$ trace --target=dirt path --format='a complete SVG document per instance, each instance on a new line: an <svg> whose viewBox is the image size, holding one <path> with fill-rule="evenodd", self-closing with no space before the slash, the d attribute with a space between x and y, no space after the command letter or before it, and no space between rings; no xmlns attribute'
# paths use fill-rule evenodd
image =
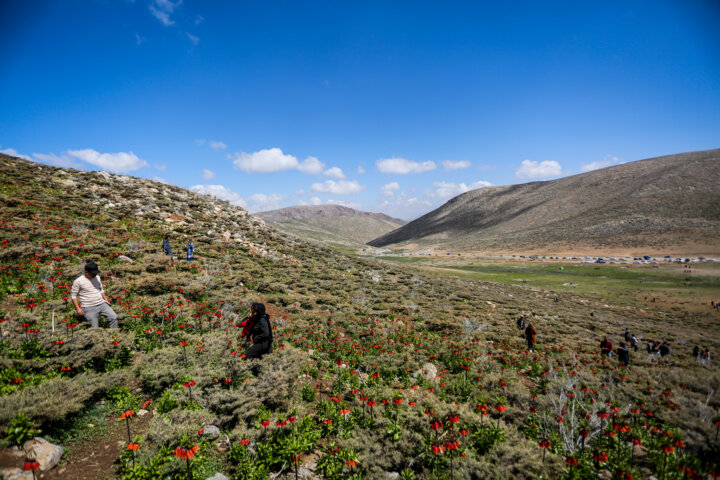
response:
<svg viewBox="0 0 720 480"><path fill-rule="evenodd" d="M117 416L107 417L108 428L101 434L88 436L81 438L66 447L71 451L68 456L55 468L38 476L38 479L47 480L108 480L117 478L116 471L116 462L127 445L127 428L124 421L119 422ZM150 411L143 417L134 416L131 425L132 436L145 434L153 415Z"/></svg>

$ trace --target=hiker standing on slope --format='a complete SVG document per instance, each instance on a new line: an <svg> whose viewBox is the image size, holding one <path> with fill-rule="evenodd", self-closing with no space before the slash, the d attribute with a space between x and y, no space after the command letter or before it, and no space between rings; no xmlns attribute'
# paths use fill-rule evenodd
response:
<svg viewBox="0 0 720 480"><path fill-rule="evenodd" d="M618 349L616 351L618 358L619 361L626 367L628 366L630 359L629 351L626 346L624 342L620 342Z"/></svg>
<svg viewBox="0 0 720 480"><path fill-rule="evenodd" d="M533 326L531 322L529 322L525 330L525 337L527 341L529 351L534 351L534 345L536 342L536 331Z"/></svg>
<svg viewBox="0 0 720 480"><path fill-rule="evenodd" d="M118 328L117 315L110 306L110 300L105 294L99 274L100 272L98 266L93 262L88 262L85 266L84 274L77 278L73 283L71 293L71 299L76 308L76 312L79 316L83 316L90 324L92 328L97 328L100 315L104 316L109 322L111 328Z"/></svg>
<svg viewBox="0 0 720 480"><path fill-rule="evenodd" d="M613 347L611 342L609 341L607 337L604 337L600 344L601 355L603 356L612 357L612 351Z"/></svg>
<svg viewBox="0 0 720 480"><path fill-rule="evenodd" d="M266 314L265 305L261 303L253 303L251 306L251 314L244 319L239 325L244 328L240 336L248 341L252 341L253 344L246 349L244 358L260 358L265 354L272 352L272 341L273 343L272 329L269 322L269 315Z"/></svg>
<svg viewBox="0 0 720 480"><path fill-rule="evenodd" d="M164 252L167 257L168 255L172 261L172 257L173 259L172 249L169 241L169 237L166 235L163 240L162 247Z"/></svg>
<svg viewBox="0 0 720 480"><path fill-rule="evenodd" d="M185 245L185 249L187 253L187 261L192 261L194 258L194 245L189 241L187 241Z"/></svg>

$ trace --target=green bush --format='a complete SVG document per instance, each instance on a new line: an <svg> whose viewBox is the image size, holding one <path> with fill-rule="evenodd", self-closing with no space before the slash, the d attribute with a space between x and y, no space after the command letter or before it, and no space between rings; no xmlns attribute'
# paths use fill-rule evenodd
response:
<svg viewBox="0 0 720 480"><path fill-rule="evenodd" d="M22 446L27 441L38 435L41 431L34 428L33 424L25 413L19 413L10 423L6 429L4 440L9 442L12 445Z"/></svg>
<svg viewBox="0 0 720 480"><path fill-rule="evenodd" d="M179 406L178 400L174 396L170 390L165 390L157 402L156 408L158 412L162 414L167 413L173 410Z"/></svg>

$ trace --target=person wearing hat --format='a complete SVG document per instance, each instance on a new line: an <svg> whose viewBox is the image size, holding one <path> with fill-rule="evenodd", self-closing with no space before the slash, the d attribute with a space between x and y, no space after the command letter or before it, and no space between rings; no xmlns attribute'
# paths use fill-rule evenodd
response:
<svg viewBox="0 0 720 480"><path fill-rule="evenodd" d="M99 274L100 272L98 266L93 262L88 262L85 266L84 274L77 278L73 283L71 293L71 298L76 309L77 314L84 317L90 324L92 328L97 328L100 314L108 320L111 328L118 328L117 315L110 306L110 300L105 294Z"/></svg>

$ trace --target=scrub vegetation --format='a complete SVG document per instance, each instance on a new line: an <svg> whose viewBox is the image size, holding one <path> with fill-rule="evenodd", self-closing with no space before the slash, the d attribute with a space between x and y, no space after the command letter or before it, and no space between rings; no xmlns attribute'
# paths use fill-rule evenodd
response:
<svg viewBox="0 0 720 480"><path fill-rule="evenodd" d="M124 479L207 478L218 472L237 479L302 478L352 479L581 478L706 478L717 473L720 375L713 363L697 361L689 352L698 343L717 353L720 342L714 312L678 314L658 307L608 301L595 295L561 295L536 285L495 282L430 273L415 268L349 256L279 234L237 206L173 187L132 177L58 169L0 156L0 319L0 428L9 447L37 434L90 454L110 434L123 445L106 465L73 473L72 478L94 478L100 468ZM88 259L98 262L106 291L120 317L120 330L90 329L74 315L68 289ZM244 360L238 325L256 300L267 304L275 337L274 352L259 360ZM629 368L599 356L597 344L604 335L617 343L626 327L641 337L669 341L673 351L667 358L633 351ZM175 251L189 238L196 245L195 261L171 260L161 253L161 240L167 234ZM514 322L522 314L537 329L537 348L530 352ZM57 467L42 478L68 478ZM95 434L87 422L101 426Z"/></svg>

